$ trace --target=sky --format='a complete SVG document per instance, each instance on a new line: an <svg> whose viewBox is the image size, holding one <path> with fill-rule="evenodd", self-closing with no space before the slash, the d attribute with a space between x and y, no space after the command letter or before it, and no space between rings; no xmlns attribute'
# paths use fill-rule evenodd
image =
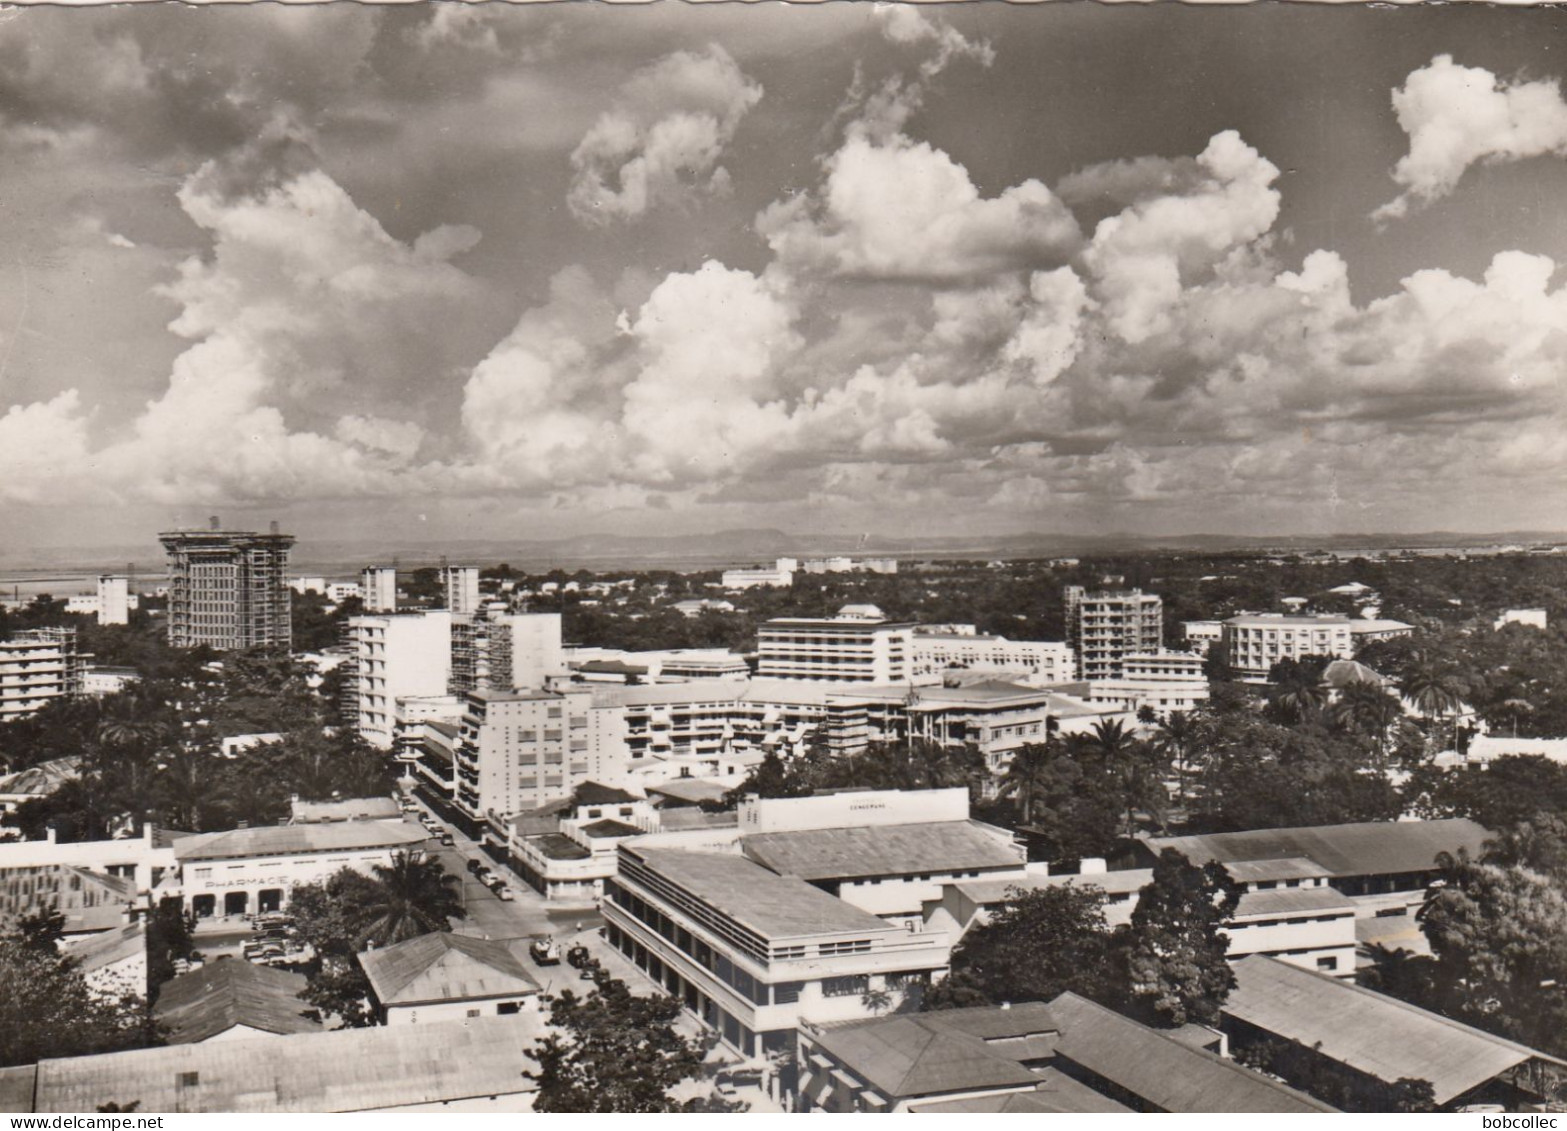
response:
<svg viewBox="0 0 1567 1131"><path fill-rule="evenodd" d="M387 542L687 533L753 527L895 535L1297 533L1567 529L1567 99L1567 13L1546 9L1139 5L455 5L7 10L0 18L0 541L13 548L120 544L218 513L232 529L276 520L303 538Z"/></svg>

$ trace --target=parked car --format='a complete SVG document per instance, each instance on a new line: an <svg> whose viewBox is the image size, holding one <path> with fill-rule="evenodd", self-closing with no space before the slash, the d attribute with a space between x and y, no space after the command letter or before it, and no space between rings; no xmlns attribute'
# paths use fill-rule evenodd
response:
<svg viewBox="0 0 1567 1131"><path fill-rule="evenodd" d="M514 896L510 888L504 885L495 889L495 893L501 901L510 902L514 901Z"/></svg>
<svg viewBox="0 0 1567 1131"><path fill-rule="evenodd" d="M552 938L545 936L534 940L529 949L530 955L538 966L551 966L560 964L561 959L558 947Z"/></svg>
<svg viewBox="0 0 1567 1131"><path fill-rule="evenodd" d="M571 966L578 969L583 969L591 958L591 953L587 947L579 943L568 949L566 953L566 962Z"/></svg>
<svg viewBox="0 0 1567 1131"><path fill-rule="evenodd" d="M444 846L454 846L455 842L452 834L448 832L440 835L440 843Z"/></svg>
<svg viewBox="0 0 1567 1131"><path fill-rule="evenodd" d="M485 867L477 860L469 858L466 862L466 868L470 874L478 875Z"/></svg>

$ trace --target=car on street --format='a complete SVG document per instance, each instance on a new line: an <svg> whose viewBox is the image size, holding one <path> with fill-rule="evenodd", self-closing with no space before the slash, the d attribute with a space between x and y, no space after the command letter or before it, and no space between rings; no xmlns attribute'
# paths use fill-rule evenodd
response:
<svg viewBox="0 0 1567 1131"><path fill-rule="evenodd" d="M514 896L511 890L508 886L502 885L494 889L496 895L501 901L508 902L514 901Z"/></svg>
<svg viewBox="0 0 1567 1131"><path fill-rule="evenodd" d="M585 945L579 943L569 948L566 954L566 962L574 968L581 969L585 968L591 958L591 953Z"/></svg>
<svg viewBox="0 0 1567 1131"><path fill-rule="evenodd" d="M467 871L471 874L477 875L485 868L478 860L469 858L466 862Z"/></svg>
<svg viewBox="0 0 1567 1131"><path fill-rule="evenodd" d="M558 946L553 939L547 936L542 936L535 939L529 947L529 954L538 966L551 966L560 964L561 959Z"/></svg>

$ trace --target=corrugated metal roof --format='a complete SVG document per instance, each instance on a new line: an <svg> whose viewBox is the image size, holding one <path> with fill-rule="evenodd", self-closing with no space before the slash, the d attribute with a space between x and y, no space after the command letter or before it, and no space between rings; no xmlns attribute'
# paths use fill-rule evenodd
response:
<svg viewBox="0 0 1567 1131"><path fill-rule="evenodd" d="M1025 893L1047 888L1072 886L1097 888L1108 894L1137 893L1152 880L1152 869L1125 869L1099 873L1069 874L1015 878L967 880L955 886L965 897L982 906L988 906L1007 901L1019 890Z"/></svg>
<svg viewBox="0 0 1567 1131"><path fill-rule="evenodd" d="M748 857L781 874L798 876L807 880L820 880L949 872L976 869L1021 869L1024 852L1012 842L1011 835L978 821L956 821L750 834L741 838L742 850Z"/></svg>
<svg viewBox="0 0 1567 1131"><path fill-rule="evenodd" d="M132 957L145 951L147 927L145 919L69 942L67 953L79 962L84 973L94 971Z"/></svg>
<svg viewBox="0 0 1567 1131"><path fill-rule="evenodd" d="M401 811L397 803L389 797L369 797L320 802L294 800L291 804L291 821L296 824L332 821L365 820L397 820L401 818Z"/></svg>
<svg viewBox="0 0 1567 1131"><path fill-rule="evenodd" d="M401 1005L520 996L539 992L537 983L504 943L443 932L420 936L392 946L362 953L358 961L382 1005Z"/></svg>
<svg viewBox="0 0 1567 1131"><path fill-rule="evenodd" d="M710 812L694 807L660 810L659 821L661 831L675 831L702 828L738 827L738 815L735 811L717 812Z"/></svg>
<svg viewBox="0 0 1567 1131"><path fill-rule="evenodd" d="M1142 1025L1072 993L1065 993L1049 1004L1061 1027L1056 1054L1134 1094L1156 1109L1176 1113L1285 1113L1335 1110L1316 1099L1202 1049L1193 1048L1161 1032Z"/></svg>
<svg viewBox="0 0 1567 1131"><path fill-rule="evenodd" d="M1302 857L1287 857L1267 860L1225 862L1225 869L1237 883L1246 883L1309 878L1328 877L1328 870L1312 861Z"/></svg>
<svg viewBox="0 0 1567 1131"><path fill-rule="evenodd" d="M857 1077L888 1097L894 1099L1030 1084L1037 1079L1036 1074L1010 1056L992 1049L982 1038L928 1022L936 1014L896 1016L864 1023L825 1030L815 1036L816 1043Z"/></svg>
<svg viewBox="0 0 1567 1131"><path fill-rule="evenodd" d="M1038 1071L1041 1081L1033 1090L928 1102L910 1105L909 1111L919 1113L976 1114L1003 1113L1056 1113L1067 1114L1130 1113L1132 1109L1053 1069L1046 1068Z"/></svg>
<svg viewBox="0 0 1567 1131"><path fill-rule="evenodd" d="M720 800L738 783L728 783L710 778L678 778L667 781L648 785L646 792L693 803Z"/></svg>
<svg viewBox="0 0 1567 1131"><path fill-rule="evenodd" d="M1444 1104L1515 1066L1535 1058L1562 1066L1564 1061L1378 993L1258 954L1234 963L1237 984L1222 1007L1225 1015L1306 1047L1368 1075L1390 1083L1408 1077L1431 1082L1436 1103Z"/></svg>
<svg viewBox="0 0 1567 1131"><path fill-rule="evenodd" d="M1155 856L1166 847L1180 851L1194 863L1248 861L1302 856L1320 865L1333 877L1411 873L1433 870L1435 857L1442 851L1455 853L1462 848L1477 857L1489 835L1482 825L1463 817L1430 821L1372 822L1149 839L1144 843Z"/></svg>
<svg viewBox="0 0 1567 1131"><path fill-rule="evenodd" d="M875 916L830 895L800 879L778 875L740 855L643 848L628 849L624 844L620 851L633 853L658 873L723 914L756 932L768 941L818 935L862 934L874 937L898 929Z"/></svg>
<svg viewBox="0 0 1567 1131"><path fill-rule="evenodd" d="M532 1010L513 1015L442 1022L342 1030L284 1037L191 1044L42 1062L38 1067L37 1112L90 1112L104 1104L137 1102L149 1112L340 1112L363 1111L536 1091L536 1084L521 1074L535 1066L529 1053L542 1032L543 1020Z"/></svg>
<svg viewBox="0 0 1567 1131"><path fill-rule="evenodd" d="M303 1016L303 1012L311 1007L297 996L308 986L305 976L227 957L177 976L162 986L154 1012L157 1020L169 1029L168 1040L172 1045L202 1042L239 1025L276 1034L319 1033L322 1025Z"/></svg>
<svg viewBox="0 0 1567 1131"><path fill-rule="evenodd" d="M37 1074L37 1065L26 1065L0 1069L0 1112L11 1113L29 1113L34 1111L34 1096Z"/></svg>
<svg viewBox="0 0 1567 1131"><path fill-rule="evenodd" d="M192 860L221 859L337 851L408 848L429 839L428 831L410 824L375 821L350 822L246 828L185 837L174 843L174 855L181 863Z"/></svg>
<svg viewBox="0 0 1567 1131"><path fill-rule="evenodd" d="M69 756L43 762L34 766L0 778L0 795L25 796L47 796L66 783L77 779L80 775L81 756Z"/></svg>

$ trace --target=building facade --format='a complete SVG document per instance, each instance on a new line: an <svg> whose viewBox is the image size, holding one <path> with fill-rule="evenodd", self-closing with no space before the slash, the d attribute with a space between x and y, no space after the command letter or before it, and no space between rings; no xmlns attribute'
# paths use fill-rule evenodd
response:
<svg viewBox="0 0 1567 1131"><path fill-rule="evenodd" d="M916 630L912 638L912 675L917 680L938 680L947 669L965 669L970 671L1004 673L1036 686L1072 681L1075 677L1075 663L1070 646L1063 642L1035 641L1013 641L1001 636L972 632L955 633Z"/></svg>
<svg viewBox="0 0 1567 1131"><path fill-rule="evenodd" d="M1091 681L1115 678L1122 674L1125 656L1157 652L1162 649L1162 600L1157 594L1145 594L1140 589L1090 592L1079 586L1067 586L1064 591L1064 617L1069 641L1077 655L1078 678Z"/></svg>
<svg viewBox="0 0 1567 1131"><path fill-rule="evenodd" d="M1300 659L1307 656L1353 657L1354 641L1349 618L1337 616L1288 616L1281 614L1257 614L1230 618L1223 623L1223 646L1226 664L1243 680L1249 682L1266 682L1273 665L1284 659Z"/></svg>
<svg viewBox="0 0 1567 1131"><path fill-rule="evenodd" d="M447 610L455 615L470 615L479 611L480 604L479 581L479 568L472 566L443 566L441 572L444 597Z"/></svg>
<svg viewBox="0 0 1567 1131"><path fill-rule="evenodd" d="M10 639L0 643L0 722L28 716L54 700L83 694L85 673L89 657L78 652L76 630L72 628L45 628L18 632Z"/></svg>
<svg viewBox="0 0 1567 1131"><path fill-rule="evenodd" d="M913 624L841 618L775 618L765 623L758 632L758 675L763 678L878 683L906 683L912 674Z"/></svg>
<svg viewBox="0 0 1567 1131"><path fill-rule="evenodd" d="M126 576L103 575L97 579L97 616L99 625L124 625L128 623L130 607L129 580Z"/></svg>
<svg viewBox="0 0 1567 1131"><path fill-rule="evenodd" d="M291 643L290 591L286 568L294 537L273 532L266 534L220 531L215 522L212 530L167 532L158 536L168 555L168 639L174 647L208 646L221 651L258 647L288 648Z"/></svg>
<svg viewBox="0 0 1567 1131"><path fill-rule="evenodd" d="M512 691L544 688L547 677L567 672L562 640L561 617L558 613L518 614L491 614L482 612L469 616L454 616L451 623L451 658L450 693L460 695L475 691Z"/></svg>
<svg viewBox="0 0 1567 1131"><path fill-rule="evenodd" d="M1136 713L1146 706L1162 719L1177 711L1190 712L1205 703L1210 696L1204 657L1191 653L1166 651L1157 653L1128 655L1122 659L1123 671L1120 677L1089 683L1089 701Z"/></svg>
<svg viewBox="0 0 1567 1131"><path fill-rule="evenodd" d="M397 737L398 699L445 695L451 675L451 640L453 616L445 610L356 616L348 620L348 638L353 651L352 671L345 683L345 693L353 698L348 712L361 736L380 749L393 749Z"/></svg>
<svg viewBox="0 0 1567 1131"><path fill-rule="evenodd" d="M371 566L361 571L360 587L363 610L368 613L384 613L395 612L397 608L397 581L396 568L391 566Z"/></svg>

